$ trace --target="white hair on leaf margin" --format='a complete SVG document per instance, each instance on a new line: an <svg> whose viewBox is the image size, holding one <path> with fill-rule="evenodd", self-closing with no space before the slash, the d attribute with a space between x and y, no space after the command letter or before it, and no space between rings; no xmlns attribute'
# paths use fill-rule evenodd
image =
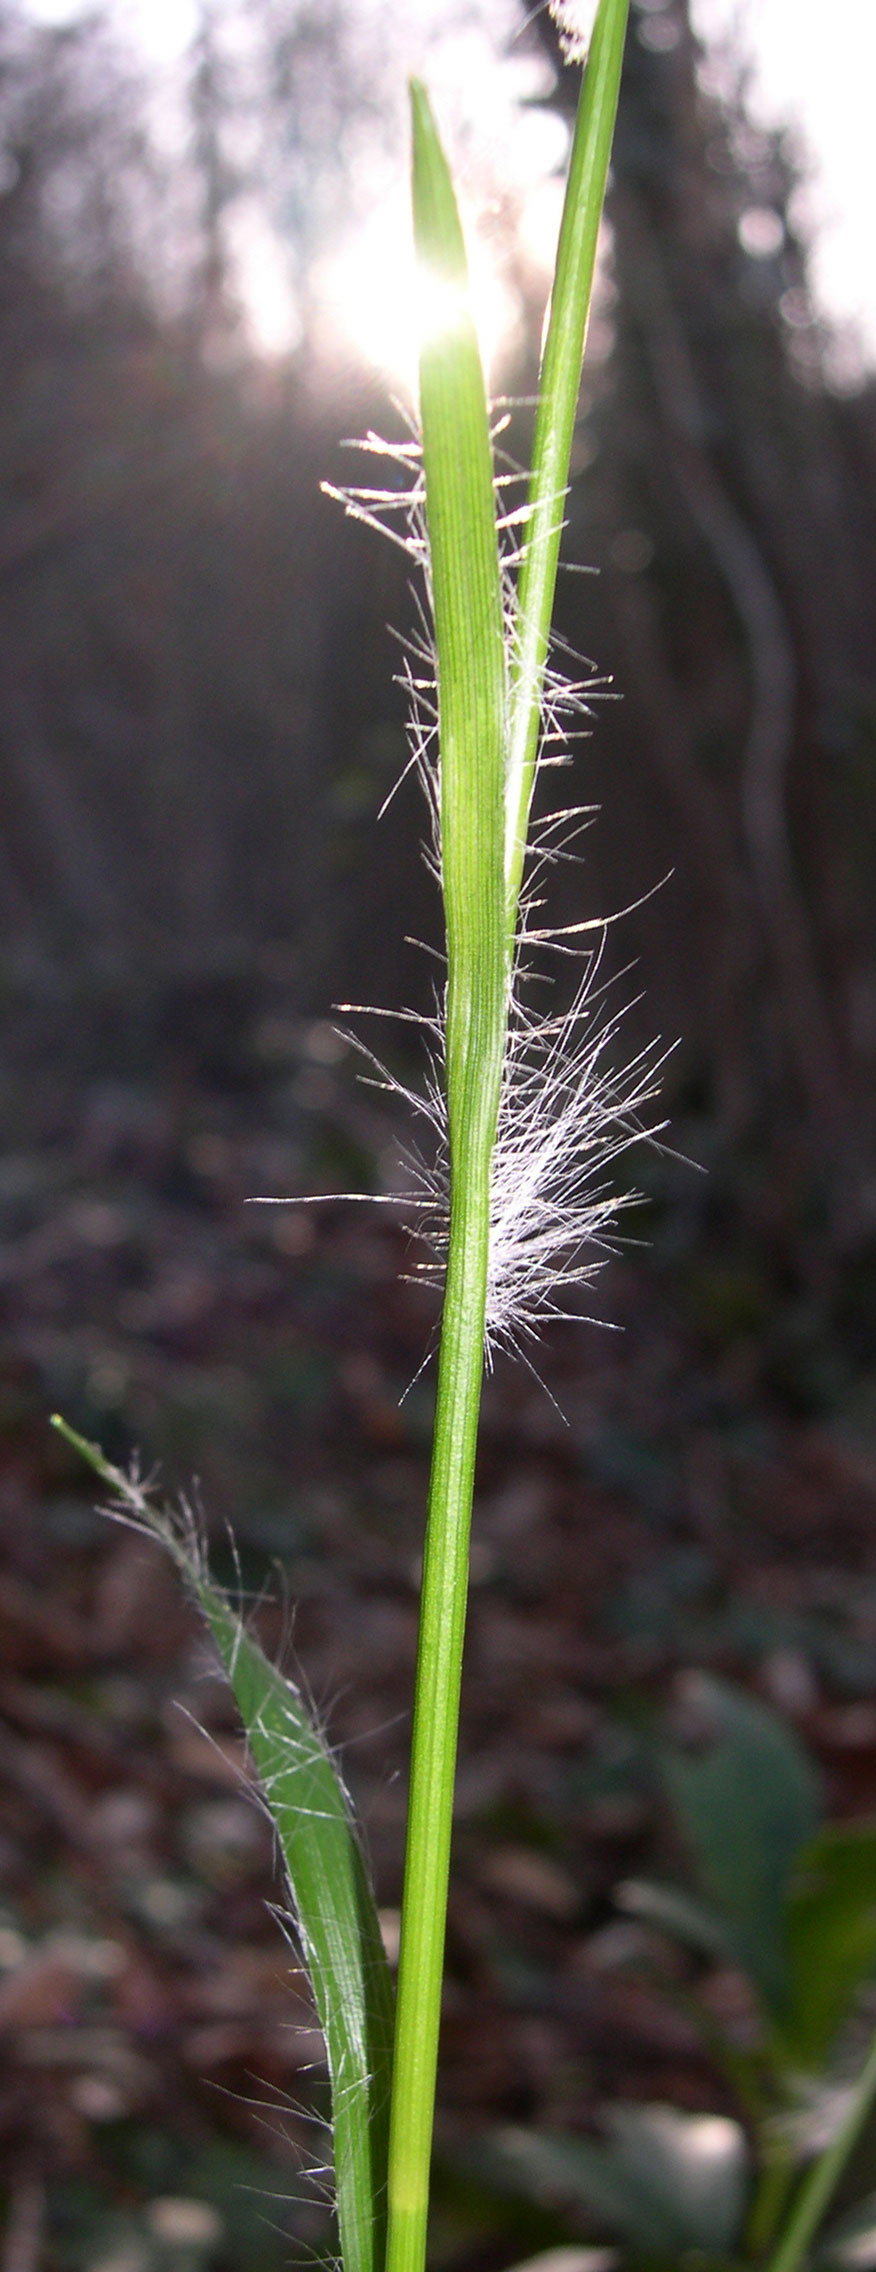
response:
<svg viewBox="0 0 876 2272"><path fill-rule="evenodd" d="M541 923L541 883L546 868L572 855L570 845L592 818L592 808L570 804L537 821L528 854L509 989L507 1044L493 1163L486 1327L487 1359L503 1346L520 1348L549 1320L581 1315L565 1306L564 1296L590 1282L611 1250L616 1217L637 1195L613 1189L608 1170L634 1143L658 1136L664 1124L643 1123L642 1112L655 1099L664 1052L647 1046L617 1071L612 1047L626 1011L612 1007L600 970L608 923L600 918L557 929ZM417 631L403 642L399 681L407 693L409 762L423 785L431 824L426 857L440 884L441 864L437 686L431 619L431 574L419 438L390 443L371 433L357 446L395 470L388 486L325 487L349 513L401 545L417 569ZM404 1158L411 1188L389 1202L413 1212L412 1228L429 1251L416 1277L441 1286L449 1233L449 1167L444 1067L443 997L429 1019L405 1011L370 1013L414 1021L426 1034L427 1072L420 1091L408 1087L355 1035L349 1037L370 1068L366 1077L397 1095L430 1130L429 1153L409 1149ZM551 661L545 679L538 769L568 764L573 720L589 714L589 701L610 690L593 672L572 681ZM504 461L496 479L507 636L513 636L519 525L527 509L513 500L524 475ZM533 950L579 957L578 980L569 1006L547 1015L533 1008ZM509 422L504 413L493 422L493 447ZM579 27L592 10L574 8Z"/></svg>

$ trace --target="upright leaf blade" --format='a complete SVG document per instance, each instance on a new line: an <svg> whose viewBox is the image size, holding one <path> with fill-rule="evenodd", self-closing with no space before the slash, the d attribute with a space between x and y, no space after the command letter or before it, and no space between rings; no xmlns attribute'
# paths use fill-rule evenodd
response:
<svg viewBox="0 0 876 2272"><path fill-rule="evenodd" d="M388 2272L420 2272L424 2262L472 1496L483 1359L490 1241L491 1178L506 1036L507 981L504 934L503 831L506 701L501 578L490 435L482 368L468 301L465 250L452 185L425 91L416 82L412 87L414 222L426 317L420 360L420 405L438 690L440 851L447 943L445 1074L450 1160L450 1222L419 1634L400 1950L389 2167Z"/></svg>
<svg viewBox="0 0 876 2272"><path fill-rule="evenodd" d="M420 356L420 404L439 709L441 864L448 953L446 1072L451 1149L492 1143L504 1041L503 846L506 709L506 672L501 580L491 444L483 370L469 301L465 248L451 179L425 88L412 82L414 232L423 302L423 333Z"/></svg>

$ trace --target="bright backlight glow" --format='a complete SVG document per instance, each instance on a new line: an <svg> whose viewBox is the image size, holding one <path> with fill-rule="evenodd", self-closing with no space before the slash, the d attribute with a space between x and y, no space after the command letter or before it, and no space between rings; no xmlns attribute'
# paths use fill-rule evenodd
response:
<svg viewBox="0 0 876 2272"><path fill-rule="evenodd" d="M401 193L381 206L319 269L316 288L330 330L348 341L351 354L381 373L412 402L416 399L418 358L421 342L454 330L469 302L446 278L422 278L414 258L406 196ZM517 304L497 273L486 249L475 236L468 244L471 275L470 306L488 381L515 328Z"/></svg>

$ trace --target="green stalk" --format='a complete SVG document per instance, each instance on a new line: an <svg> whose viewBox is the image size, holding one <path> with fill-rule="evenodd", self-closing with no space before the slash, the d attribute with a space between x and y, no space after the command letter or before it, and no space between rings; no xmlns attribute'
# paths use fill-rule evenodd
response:
<svg viewBox="0 0 876 2272"><path fill-rule="evenodd" d="M768 2264L768 2272L795 2272L808 2251L876 2099L876 2041L875 2037L863 2066L848 2109L835 2137L810 2168L798 2191L780 2241Z"/></svg>
<svg viewBox="0 0 876 2272"><path fill-rule="evenodd" d="M559 544L557 499L565 494L588 306L616 105L628 0L602 0L580 107L544 370L546 403L539 413L527 548L519 594L513 704L509 704L496 505L487 406L477 341L467 302L467 268L453 188L424 89L412 86L414 227L421 272L441 319L421 349L420 400L439 708L441 866L447 934L446 1087L450 1158L450 1226L421 1602L410 1777L389 2146L387 2272L422 2272L425 2251L469 1549L489 1267L491 1178L508 1024L514 932L538 739L540 705Z"/></svg>
<svg viewBox="0 0 876 2272"><path fill-rule="evenodd" d="M540 374L531 474L517 602L511 673L511 696L505 841L507 952L513 958L519 900L537 758L543 693L572 445L600 225L617 110L629 0L602 0L595 23L579 101L562 217L549 320Z"/></svg>

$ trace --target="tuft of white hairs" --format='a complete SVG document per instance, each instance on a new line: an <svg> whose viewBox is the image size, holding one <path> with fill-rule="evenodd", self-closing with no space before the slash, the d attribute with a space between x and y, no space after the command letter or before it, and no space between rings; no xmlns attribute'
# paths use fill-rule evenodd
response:
<svg viewBox="0 0 876 2272"><path fill-rule="evenodd" d="M568 62L586 64L599 0L549 0L549 12L559 30L564 54Z"/></svg>
<svg viewBox="0 0 876 2272"><path fill-rule="evenodd" d="M591 809L569 804L537 822L529 851L509 986L507 1045L493 1163L486 1327L486 1359L502 1346L523 1349L547 1320L580 1316L580 1289L590 1282L613 1247L616 1218L637 1195L616 1190L611 1173L621 1153L660 1130L646 1118L663 1058L653 1047L641 1051L617 1071L615 1043L623 1016L600 972L608 924L598 919L557 930L544 925L541 895L546 872L554 861L570 857L572 843L592 818ZM441 854L436 660L432 635L430 565L420 438L410 427L407 438L393 445L370 432L360 444L384 474L372 485L329 490L351 514L400 544L416 568L417 631L402 643L400 681L408 696L409 771L416 770L425 793L431 828L425 856L440 885ZM445 1088L442 990L431 1018L416 1019L425 1035L427 1073L421 1090L407 1089L372 1051L352 1036L374 1082L398 1095L429 1130L428 1146L406 1152L412 1226L427 1250L417 1276L439 1286L443 1281L449 1231L449 1161ZM608 683L591 674L572 680L552 660L545 683L538 768L567 765L570 733ZM497 487L508 637L513 629L518 532L527 508L515 500L524 478L498 453ZM554 1014L535 1005L545 973L532 967L550 952L579 960L571 1003ZM494 452L508 422L507 414L493 422Z"/></svg>

